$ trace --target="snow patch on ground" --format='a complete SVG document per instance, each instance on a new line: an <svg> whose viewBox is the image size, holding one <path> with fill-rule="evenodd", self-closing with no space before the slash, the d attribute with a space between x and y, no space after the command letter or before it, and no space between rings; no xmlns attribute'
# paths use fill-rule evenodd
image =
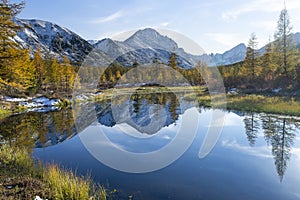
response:
<svg viewBox="0 0 300 200"><path fill-rule="evenodd" d="M32 99L30 98L18 98L8 97L4 97L4 101L11 102L22 102L27 101Z"/></svg>
<svg viewBox="0 0 300 200"><path fill-rule="evenodd" d="M45 110L49 110L57 109L58 105L60 102L60 100L58 99L50 99L46 97L30 98L32 97L22 98L4 97L3 100L4 101L15 103L19 103L18 104L28 108L30 108L30 110L36 110L37 107L40 110L44 110L40 108L44 108Z"/></svg>
<svg viewBox="0 0 300 200"><path fill-rule="evenodd" d="M60 102L60 100L58 99L49 99L45 97L40 97L38 98L34 98L30 101L24 101L20 102L20 105L22 105L29 108L44 107L50 107L57 106Z"/></svg>

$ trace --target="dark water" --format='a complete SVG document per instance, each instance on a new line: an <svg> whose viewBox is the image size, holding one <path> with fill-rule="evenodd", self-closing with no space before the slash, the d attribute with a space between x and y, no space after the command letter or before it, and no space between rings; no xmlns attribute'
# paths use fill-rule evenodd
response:
<svg viewBox="0 0 300 200"><path fill-rule="evenodd" d="M10 117L1 121L1 140L13 144L34 147L33 156L45 162L55 162L65 167L74 169L80 174L90 173L94 180L102 184L110 190L117 189L118 192L113 195L113 199L128 199L132 194L134 199L236 199L240 200L255 199L300 199L300 137L299 133L300 119L294 117L265 114L221 111L225 117L222 132L215 145L205 158L199 158L199 152L212 123L214 110L201 108L197 108L197 121L195 117L195 103L171 94L133 95L128 100L120 98L117 102L103 101L96 104L82 109L80 113L94 113L94 118L85 116L81 118L70 110L66 110L47 113L29 113ZM161 169L146 173L129 173L116 170L128 168L138 171L138 167L145 167L142 163L153 163L147 156L142 156L136 161L127 156L126 151L131 155L152 153L157 156L156 163L163 163L163 160L173 156L180 147L176 148L168 155L161 155L157 153L166 146L171 145L174 140L183 140L186 138L177 138L179 128L183 134L189 135L193 131L191 123L197 122L196 136L182 156ZM117 166L112 163L97 161L97 154L106 158L117 159ZM120 157L105 147L112 145L123 152L125 157ZM95 156L95 149L89 149L89 144L99 147ZM108 145L100 135L104 135L110 141ZM118 106L112 109L112 103ZM177 145L184 145L183 141Z"/></svg>

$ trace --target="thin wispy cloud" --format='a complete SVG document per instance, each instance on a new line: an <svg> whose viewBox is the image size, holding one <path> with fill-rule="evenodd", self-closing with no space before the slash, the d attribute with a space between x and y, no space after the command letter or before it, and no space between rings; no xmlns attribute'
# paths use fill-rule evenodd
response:
<svg viewBox="0 0 300 200"><path fill-rule="evenodd" d="M241 39L241 35L236 33L206 33L205 35L209 37L211 39L223 45L230 47L234 46L232 45L239 43L244 40Z"/></svg>
<svg viewBox="0 0 300 200"><path fill-rule="evenodd" d="M275 20L265 20L261 21L254 21L250 23L251 25L260 29L264 29L266 31L271 31L269 32L273 31L272 32L276 29L277 21Z"/></svg>
<svg viewBox="0 0 300 200"><path fill-rule="evenodd" d="M256 146L255 148L248 146L242 145L238 143L237 142L236 140L228 141L230 140L225 140L221 142L223 147L238 151L242 153L244 153L252 156L264 158L272 158L271 151L270 147L266 146Z"/></svg>
<svg viewBox="0 0 300 200"><path fill-rule="evenodd" d="M96 19L91 21L93 23L105 23L109 22L114 21L124 16L126 14L122 11L118 11L110 15Z"/></svg>
<svg viewBox="0 0 300 200"><path fill-rule="evenodd" d="M279 1L269 0L254 0L242 5L239 7L224 11L221 16L223 20L228 21L237 19L240 15L247 13L260 11L265 12L276 12L280 11L283 7L283 2Z"/></svg>
<svg viewBox="0 0 300 200"><path fill-rule="evenodd" d="M171 23L169 22L164 22L160 23L161 28L162 27L165 27L169 25Z"/></svg>

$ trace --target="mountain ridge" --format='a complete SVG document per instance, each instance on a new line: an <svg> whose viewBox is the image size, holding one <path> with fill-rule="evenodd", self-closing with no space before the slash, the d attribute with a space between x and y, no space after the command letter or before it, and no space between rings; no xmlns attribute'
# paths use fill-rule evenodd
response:
<svg viewBox="0 0 300 200"><path fill-rule="evenodd" d="M62 59L63 56L67 56L71 61L79 63L84 61L85 58L94 48L102 51L125 66L131 66L134 62L138 62L140 64L146 64L151 63L155 60L167 64L171 54L174 51L177 55L179 66L182 68L193 68L198 61L208 61L208 65L213 66L228 65L240 62L244 60L247 48L245 44L241 43L223 53L195 55L188 53L184 49L179 47L177 43L171 38L165 35L163 35L154 29L150 28L140 29L134 33L124 41L118 41L107 38L98 41L96 40L85 40L77 34L69 29L51 22L34 19L15 19L15 22L24 28L23 30L18 33L14 40L24 47L30 49L33 54L39 47L44 55L48 53L52 56ZM297 43L297 47L300 48L300 33L294 33L295 39ZM264 51L265 46L258 50L261 53L265 52Z"/></svg>
<svg viewBox="0 0 300 200"><path fill-rule="evenodd" d="M60 58L66 56L73 62L82 62L87 54L93 49L92 45L75 33L66 28L53 23L41 20L31 19L17 19L16 17L15 22L24 29L16 34L18 35L13 39L22 46L30 49L32 54L39 48L44 55L48 53L52 56Z"/></svg>

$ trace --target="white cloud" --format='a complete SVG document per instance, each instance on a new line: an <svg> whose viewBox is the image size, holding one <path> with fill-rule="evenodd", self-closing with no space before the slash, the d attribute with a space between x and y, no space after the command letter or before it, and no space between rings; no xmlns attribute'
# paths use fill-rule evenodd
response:
<svg viewBox="0 0 300 200"><path fill-rule="evenodd" d="M242 126L244 125L243 121L243 117L240 116L232 112L229 112L228 114L227 112L225 117L224 124L222 125L227 126L231 126L229 127L236 126Z"/></svg>
<svg viewBox="0 0 300 200"><path fill-rule="evenodd" d="M171 140L172 138L168 135L164 135L162 138L166 140Z"/></svg>
<svg viewBox="0 0 300 200"><path fill-rule="evenodd" d="M270 31L274 32L275 28L276 29L277 22L276 18L275 20L269 20L255 21L250 23L251 25L260 29L263 29L268 32Z"/></svg>
<svg viewBox="0 0 300 200"><path fill-rule="evenodd" d="M271 158L274 156L272 156L270 147L266 146L261 146L255 147L245 146L238 144L236 140L231 141L225 140L223 141L222 142L222 146L226 148L232 149L240 152L243 153L254 156L258 157L267 158Z"/></svg>
<svg viewBox="0 0 300 200"><path fill-rule="evenodd" d="M287 1L287 6L286 4L287 10L292 10L290 11L295 10L300 8L299 0L291 0Z"/></svg>
<svg viewBox="0 0 300 200"><path fill-rule="evenodd" d="M293 147L295 148L292 148L291 152L293 155L294 156L298 158L299 160L300 156L300 148L299 148Z"/></svg>
<svg viewBox="0 0 300 200"><path fill-rule="evenodd" d="M221 16L223 20L227 21L234 20L240 15L251 12L255 12L259 11L266 12L275 12L280 11L283 7L283 2L279 1L269 0L253 0L255 1L250 1L247 3L239 7L224 11Z"/></svg>
<svg viewBox="0 0 300 200"><path fill-rule="evenodd" d="M162 27L165 27L169 25L171 23L167 22L164 22L160 23L161 28Z"/></svg>
<svg viewBox="0 0 300 200"><path fill-rule="evenodd" d="M97 19L92 21L92 23L105 23L113 21L118 19L124 16L125 13L122 11L118 11L110 15L103 17Z"/></svg>

